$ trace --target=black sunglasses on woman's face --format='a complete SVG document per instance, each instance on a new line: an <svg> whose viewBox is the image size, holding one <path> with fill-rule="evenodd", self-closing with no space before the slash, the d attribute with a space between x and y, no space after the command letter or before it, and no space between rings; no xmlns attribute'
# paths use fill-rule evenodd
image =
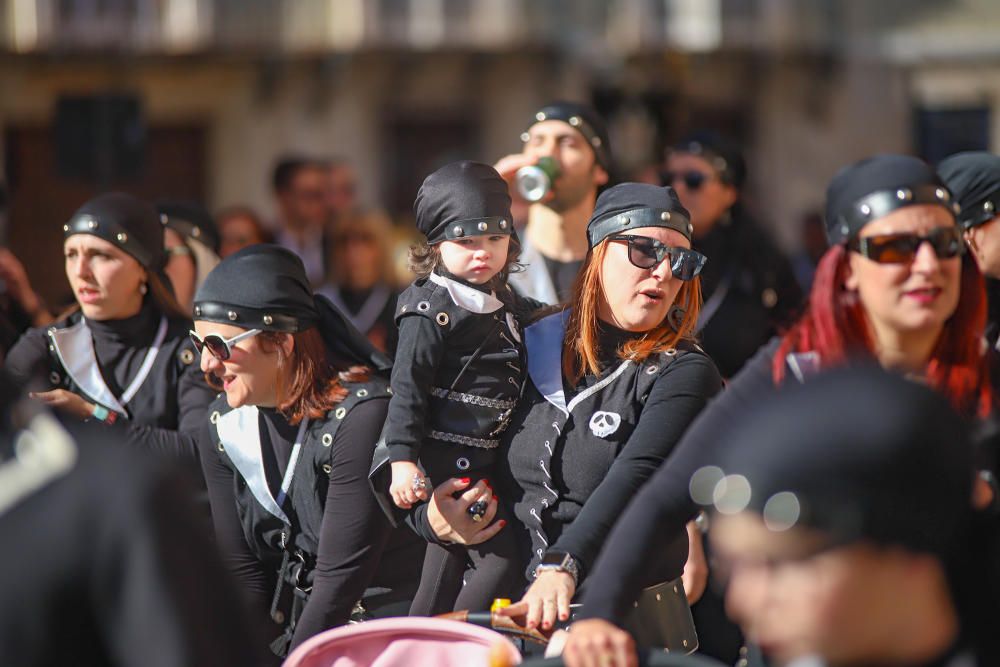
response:
<svg viewBox="0 0 1000 667"><path fill-rule="evenodd" d="M620 234L608 237L612 241L622 241L628 243L628 257L631 264L642 269L652 269L661 263L665 258L669 257L672 275L680 280L689 281L699 275L707 260L705 256L692 249L668 246L657 240L646 236Z"/></svg>
<svg viewBox="0 0 1000 667"><path fill-rule="evenodd" d="M700 189L709 179L710 175L700 171L695 170L691 170L680 172L674 172L665 170L660 173L661 179L661 184L665 186L672 186L679 179L683 180L685 186L689 191L694 192Z"/></svg>
<svg viewBox="0 0 1000 667"><path fill-rule="evenodd" d="M938 259L949 259L959 256L964 248L960 227L939 227L924 235L909 233L886 234L855 238L847 244L850 249L877 263L912 263L922 243L929 243Z"/></svg>
<svg viewBox="0 0 1000 667"><path fill-rule="evenodd" d="M259 334L263 330L257 329L251 329L227 340L218 334L210 334L202 338L194 331L189 331L189 338L200 355L205 347L214 357L221 361L226 361L231 357L232 346L241 341L250 338Z"/></svg>

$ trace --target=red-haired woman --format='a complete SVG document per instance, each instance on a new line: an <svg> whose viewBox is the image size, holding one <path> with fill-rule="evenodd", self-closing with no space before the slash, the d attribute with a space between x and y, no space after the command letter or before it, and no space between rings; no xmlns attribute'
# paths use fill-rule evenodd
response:
<svg viewBox="0 0 1000 667"><path fill-rule="evenodd" d="M287 249L257 244L229 256L212 271L194 298L195 344L201 353L201 369L220 383L224 391L211 406L200 448L218 542L227 563L261 614L267 613L281 635L271 646L278 656L319 631L347 622L359 605L372 615L407 612L418 577L423 545L413 535L398 534L396 547L388 547L392 530L369 488L367 477L375 445L386 416L390 392L384 376L388 364L325 298L312 295L301 260Z"/></svg>
<svg viewBox="0 0 1000 667"><path fill-rule="evenodd" d="M614 523L636 491L670 453L690 423L722 385L714 364L692 341L700 305L699 274L706 258L691 249L691 225L672 188L626 182L601 193L588 228L589 252L577 280L570 306L525 328L529 381L503 438L501 476L496 487L519 521L510 523L504 530L518 531L530 586L520 602L505 610L510 615L526 614L528 625L545 629L569 617L569 603L587 576ZM679 577L687 551L684 525L672 534L673 546L643 572L644 585L660 584ZM440 538L453 531L467 536L469 518L439 507L437 493L428 508L428 522ZM688 613L682 592L675 600Z"/></svg>
<svg viewBox="0 0 1000 667"><path fill-rule="evenodd" d="M622 623L627 603L642 585L637 569L645 566L665 543L661 536L695 516L697 510L688 488L694 472L717 461L725 428L743 412L761 404L785 383L803 382L819 370L846 364L853 359L867 360L919 379L944 394L960 412L972 419L986 417L994 405L982 339L987 311L982 277L974 261L962 257L963 243L951 197L934 170L916 158L885 154L856 163L838 173L827 190L826 225L831 247L819 264L806 314L785 334L764 347L690 429L670 459L654 476L621 518L595 570L581 616L588 619L573 625L565 654L568 665L584 665L603 657L608 665L635 665L630 636L611 624Z"/></svg>

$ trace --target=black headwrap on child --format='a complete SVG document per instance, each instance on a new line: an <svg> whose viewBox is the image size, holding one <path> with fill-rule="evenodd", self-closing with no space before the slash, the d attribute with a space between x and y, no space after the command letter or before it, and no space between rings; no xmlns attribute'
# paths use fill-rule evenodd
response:
<svg viewBox="0 0 1000 667"><path fill-rule="evenodd" d="M863 226L900 208L912 205L940 205L948 209L953 215L957 213L957 205L953 205L951 194L933 169L918 158L902 155L885 154L862 160L840 170L827 188L825 222L828 240L833 245L845 243L854 238Z"/></svg>
<svg viewBox="0 0 1000 667"><path fill-rule="evenodd" d="M260 244L245 248L229 256L213 269L196 293L194 300L194 319L235 325L242 328L294 333L316 326L333 357L340 362L365 365L382 372L387 371L392 364L367 341L326 297L312 294L301 259L288 249L276 245Z"/></svg>
<svg viewBox="0 0 1000 667"><path fill-rule="evenodd" d="M183 237L198 240L215 253L219 251L220 239L216 225L210 213L201 205L192 201L170 200L158 201L156 205L162 226L175 230Z"/></svg>
<svg viewBox="0 0 1000 667"><path fill-rule="evenodd" d="M513 233L513 224L510 210L511 202L507 183L491 166L473 161L461 161L448 164L427 176L419 190L414 205L417 229L424 234L430 244L477 235L509 235Z"/></svg>
<svg viewBox="0 0 1000 667"><path fill-rule="evenodd" d="M959 223L965 230L988 222L1000 213L1000 156L985 152L965 152L948 157L939 164L938 172L952 193L960 207Z"/></svg>

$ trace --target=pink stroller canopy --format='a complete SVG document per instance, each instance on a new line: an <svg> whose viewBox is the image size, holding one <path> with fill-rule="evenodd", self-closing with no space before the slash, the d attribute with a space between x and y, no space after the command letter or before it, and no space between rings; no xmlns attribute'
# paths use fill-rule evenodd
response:
<svg viewBox="0 0 1000 667"><path fill-rule="evenodd" d="M282 667L419 667L423 666L446 667L496 667L521 664L521 655L504 636L492 630L456 621L430 618L390 618L341 627L321 633L303 643L288 656Z"/></svg>

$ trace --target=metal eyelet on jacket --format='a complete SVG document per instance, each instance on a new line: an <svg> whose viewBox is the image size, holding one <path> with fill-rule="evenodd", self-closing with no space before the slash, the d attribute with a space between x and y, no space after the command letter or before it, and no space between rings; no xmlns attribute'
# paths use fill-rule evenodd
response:
<svg viewBox="0 0 1000 667"><path fill-rule="evenodd" d="M456 460L456 465L458 469L463 471L468 469L471 467L471 463L467 457L461 457Z"/></svg>
<svg viewBox="0 0 1000 667"><path fill-rule="evenodd" d="M655 365L651 366L649 366L645 371L647 375L652 375L656 373L659 369L659 367Z"/></svg>
<svg viewBox="0 0 1000 667"><path fill-rule="evenodd" d="M368 395L368 391L365 389L359 389L355 394L359 397L365 397Z"/></svg>
<svg viewBox="0 0 1000 667"><path fill-rule="evenodd" d="M436 317L437 323L441 326L445 326L449 323L450 319L447 313L443 312L439 312Z"/></svg>
<svg viewBox="0 0 1000 667"><path fill-rule="evenodd" d="M325 473L329 475L332 471L332 469L331 465L327 464L322 464L322 469Z"/></svg>
<svg viewBox="0 0 1000 667"><path fill-rule="evenodd" d="M346 408L340 407L341 408L337 408L335 412L335 416L338 420L343 419L347 412Z"/></svg>
<svg viewBox="0 0 1000 667"><path fill-rule="evenodd" d="M58 373L53 371L49 377L51 383L57 385L61 383L61 377Z"/></svg>
<svg viewBox="0 0 1000 667"><path fill-rule="evenodd" d="M422 301L417 304L417 310L421 312L427 312L430 308L430 303L427 301Z"/></svg>
<svg viewBox="0 0 1000 667"><path fill-rule="evenodd" d="M321 440L323 447L331 447L333 440L333 436L329 433L323 433Z"/></svg>
<svg viewBox="0 0 1000 667"><path fill-rule="evenodd" d="M213 411L211 415L210 416L210 421L213 425L217 423L220 417L220 413L217 411Z"/></svg>

